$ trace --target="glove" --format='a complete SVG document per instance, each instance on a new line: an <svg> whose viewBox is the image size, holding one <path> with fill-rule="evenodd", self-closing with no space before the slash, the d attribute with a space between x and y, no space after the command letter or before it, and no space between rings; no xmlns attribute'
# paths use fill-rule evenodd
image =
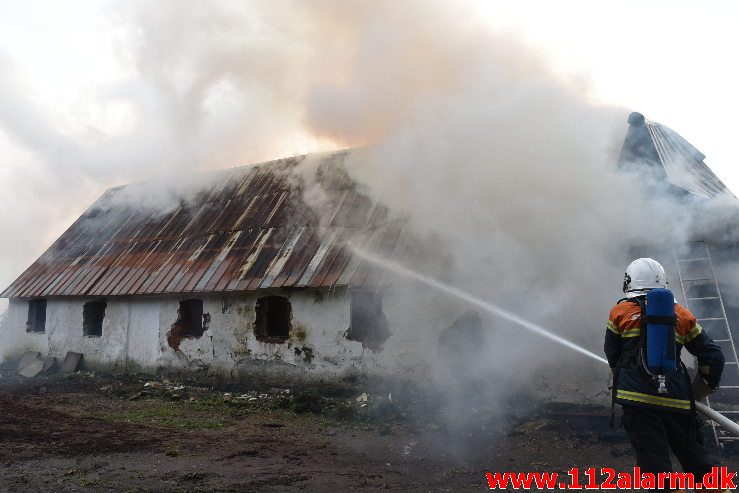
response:
<svg viewBox="0 0 739 493"><path fill-rule="evenodd" d="M697 373L694 378L692 384L692 391L694 400L698 401L703 399L717 390L717 388L709 386L705 380L700 373Z"/></svg>

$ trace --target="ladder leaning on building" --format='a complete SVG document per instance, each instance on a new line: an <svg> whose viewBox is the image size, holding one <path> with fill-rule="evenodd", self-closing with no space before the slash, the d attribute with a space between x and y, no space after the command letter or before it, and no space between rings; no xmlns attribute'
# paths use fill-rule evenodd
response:
<svg viewBox="0 0 739 493"><path fill-rule="evenodd" d="M675 249L675 261L682 294L687 308L695 314L699 323L722 349L726 360L721 386L718 392L706 402L709 406L720 412L735 422L739 422L739 360L736 343L729 324L724 303L716 276L708 245L705 241L696 241L686 244L682 249ZM717 445L722 448L727 442L739 440L739 438L728 433L712 421L711 425Z"/></svg>

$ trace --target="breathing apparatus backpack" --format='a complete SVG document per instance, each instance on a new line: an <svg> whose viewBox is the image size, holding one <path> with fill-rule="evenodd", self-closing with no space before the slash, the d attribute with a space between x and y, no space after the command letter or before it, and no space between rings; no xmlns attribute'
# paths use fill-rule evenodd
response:
<svg viewBox="0 0 739 493"><path fill-rule="evenodd" d="M642 309L642 319L643 331L641 339L641 358L642 364L647 373L657 384L658 393L667 394L666 376L677 371L679 362L677 357L675 331L677 322L675 311L675 298L670 290L663 288L651 289L647 294L644 306L642 300L636 299Z"/></svg>

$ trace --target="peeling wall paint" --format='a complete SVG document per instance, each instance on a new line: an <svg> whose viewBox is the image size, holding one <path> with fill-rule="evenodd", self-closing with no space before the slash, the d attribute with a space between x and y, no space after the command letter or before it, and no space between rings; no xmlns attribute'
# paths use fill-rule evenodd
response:
<svg viewBox="0 0 739 493"><path fill-rule="evenodd" d="M177 317L180 298L108 298L101 337L82 336L83 305L88 300L83 298L48 299L46 333L27 333L28 300L11 299L6 319L0 332L1 357L15 356L31 350L61 358L69 351L83 352L86 366L95 369L102 368L115 371L180 373L227 380L237 380L260 374L278 377L287 376L325 379L355 373L380 374L397 370L398 354L391 339L385 352L364 348L360 342L347 340L346 335L350 322L350 298L345 290L325 292L273 290L265 293L222 296L210 295L203 297L203 314L211 319L201 338L182 338L178 351L173 349L167 343L167 334ZM292 326L288 340L281 344L264 343L257 340L253 328L257 298L273 294L289 297L292 308ZM390 310L403 310L402 305L388 304ZM401 340L399 326L395 339Z"/></svg>
<svg viewBox="0 0 739 493"><path fill-rule="evenodd" d="M397 292L389 288L384 291L383 310L387 318L390 336L376 351L346 337L350 322L350 295L345 291L322 291L320 295L312 290L293 291L277 290L228 296L212 295L203 298L203 313L210 315L210 323L201 338L183 338L177 352L168 345L167 333L176 319L180 297L109 298L101 337L82 336L83 298L48 299L46 333L27 333L28 300L13 299L0 329L0 362L33 350L62 359L68 350L84 353L84 364L91 369L135 373L140 372L192 378L204 381L241 381L280 385L303 381L324 382L359 375L415 379L421 382L447 382L450 370L439 357L439 335L469 308L450 300L431 296L422 290ZM583 380L581 366L560 367L553 371L547 366L522 386L533 395L573 402L607 400L606 382L590 378ZM281 345L258 342L253 330L257 298L269 295L288 296L292 306L292 328L288 340ZM498 344L509 340L512 333L483 317L483 325L490 341L469 364L480 369L487 388L515 381L514 369L503 374L486 370L486 362L500 356Z"/></svg>

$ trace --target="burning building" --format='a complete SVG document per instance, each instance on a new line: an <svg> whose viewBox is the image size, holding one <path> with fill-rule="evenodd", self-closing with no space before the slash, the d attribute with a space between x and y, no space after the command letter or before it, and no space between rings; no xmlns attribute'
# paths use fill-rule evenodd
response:
<svg viewBox="0 0 739 493"><path fill-rule="evenodd" d="M151 192L145 184L111 189L95 202L36 262L2 293L11 300L3 333L5 351L10 354L33 350L60 358L68 351L83 352L86 365L125 371L139 370L196 371L227 378L238 378L240 371L259 371L261 362L269 361L270 374L294 370L323 377L371 367L392 331L393 305L377 290L383 275L350 255L345 244L349 241L389 256L400 255L408 246L399 223L391 220L386 209L360 193L341 168L347 152L339 152L311 159L319 164L307 180L296 170L308 167L305 156L207 174L185 194L178 191L174 200L152 205L143 204ZM304 199L308 187L321 196L323 213L317 215Z"/></svg>
<svg viewBox="0 0 739 493"><path fill-rule="evenodd" d="M137 184L108 190L38 260L1 294L11 301L2 329L3 349L7 356L33 350L59 358L69 351L84 353L86 365L125 371L197 372L217 378L239 379L255 373L270 378L330 378L353 374L392 374L402 370L404 348L416 344L402 323L408 307L392 293L391 277L352 253L349 243L402 263L419 257L419 243L411 238L406 224L349 177L344 168L350 152L342 151L325 155L294 158L205 174L175 194L164 193L166 184ZM724 230L697 230L679 246L645 241L624 254L624 265L629 257L647 255L663 259L678 300L694 311L707 331L723 347L727 360L723 392L716 405L736 412L739 383L734 327L739 323L739 290L734 277L739 244L732 230L734 216L726 218ZM706 165L702 154L675 132L634 112L629 118L629 127L619 161L620 168L646 174L666 192L694 210L731 195ZM482 323L462 305L435 319L427 332L459 348L458 333L482 334ZM470 358L467 349L453 366Z"/></svg>

